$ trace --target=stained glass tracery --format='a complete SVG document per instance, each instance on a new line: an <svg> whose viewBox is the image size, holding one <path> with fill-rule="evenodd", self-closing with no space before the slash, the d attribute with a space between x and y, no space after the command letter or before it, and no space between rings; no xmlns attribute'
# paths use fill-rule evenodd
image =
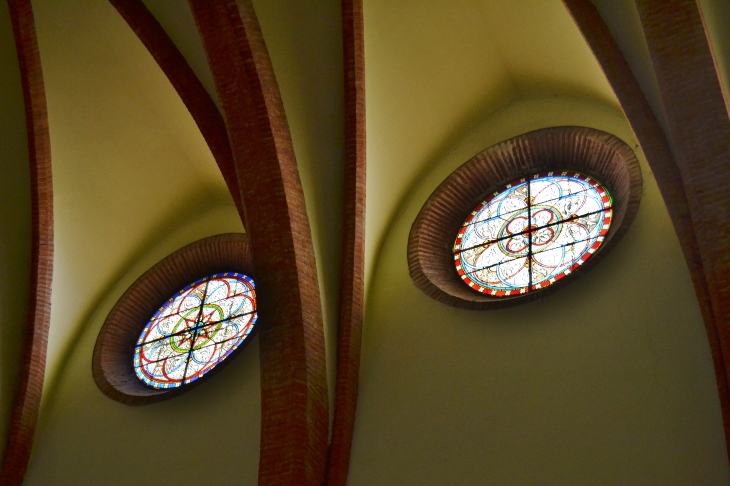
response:
<svg viewBox="0 0 730 486"><path fill-rule="evenodd" d="M135 346L134 359L134 369L138 378L146 384L155 388L175 388L198 379L225 359L249 336L257 321L255 284L252 279L243 274L230 272L206 277L186 287L169 299L152 317L143 330Z"/></svg>
<svg viewBox="0 0 730 486"><path fill-rule="evenodd" d="M548 286L570 274L592 256L603 242L611 224L612 212L612 199L605 187L592 177L572 171L538 173L515 181L491 195L471 212L458 232L453 251L456 269L461 279L471 288L481 293L498 297L513 296L535 291Z"/></svg>

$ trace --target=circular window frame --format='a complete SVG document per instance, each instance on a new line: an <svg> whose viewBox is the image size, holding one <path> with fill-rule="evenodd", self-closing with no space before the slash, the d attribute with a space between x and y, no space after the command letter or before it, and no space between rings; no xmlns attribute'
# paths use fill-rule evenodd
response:
<svg viewBox="0 0 730 486"><path fill-rule="evenodd" d="M609 133L585 127L552 127L527 133L499 143L480 152L449 175L429 197L412 225L408 241L407 255L410 275L416 286L428 296L447 305L472 310L484 310L507 307L524 303L549 295L575 280L596 265L614 247L629 228L634 219L640 203L643 182L638 161L634 153L626 143ZM611 228L596 253L568 277L538 291L509 297L495 297L480 293L467 286L459 276L453 261L453 246L458 230L471 212L493 192L520 178L551 171L574 171L593 177L608 189L613 199L613 214Z"/></svg>
<svg viewBox="0 0 730 486"><path fill-rule="evenodd" d="M134 372L133 365L134 347L142 331L152 315L172 296L191 283L208 276L233 272L243 273L256 281L248 236L244 234L228 233L205 238L194 242L174 252L148 270L133 283L114 306L104 323L97 338L92 359L92 373L98 388L110 398L123 404L135 406L153 403L173 398L205 382L220 371L229 363L251 342L261 326L261 316L249 336L242 342L234 352L199 379L179 387L164 389L153 388L141 382Z"/></svg>

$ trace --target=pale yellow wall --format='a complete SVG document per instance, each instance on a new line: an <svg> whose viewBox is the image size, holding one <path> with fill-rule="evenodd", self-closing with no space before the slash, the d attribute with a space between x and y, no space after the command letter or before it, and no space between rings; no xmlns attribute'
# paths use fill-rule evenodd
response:
<svg viewBox="0 0 730 486"><path fill-rule="evenodd" d="M222 232L244 230L217 165L187 109L144 46L107 0L38 0L34 4L49 111L55 197L55 250L51 326L44 398L26 485L160 484L159 454L170 452L172 463L183 477L179 484L198 484L211 474L215 484L237 481L252 485L257 477L260 418L260 394L257 342L253 343L213 381L169 402L135 408L116 403L98 391L91 374L92 351L100 327L114 303L138 276L173 251L197 239ZM192 461L188 449L200 445L217 450L224 465Z"/></svg>
<svg viewBox="0 0 730 486"><path fill-rule="evenodd" d="M518 97L566 95L596 100L618 106L614 96L591 52L560 0L458 0L416 1L365 0L365 26L368 176L367 223L367 278L368 282L385 234L406 197L424 174L440 160L463 135L488 116Z"/></svg>
<svg viewBox="0 0 730 486"><path fill-rule="evenodd" d="M0 457L3 457L21 366L27 301L28 297L31 241L31 208L28 151L23 98L19 68L7 3L1 3L0 8L0 96L0 310L0 400Z"/></svg>
<svg viewBox="0 0 730 486"><path fill-rule="evenodd" d="M730 474L711 356L696 298L675 234L653 178L622 114L610 106L562 97L518 100L465 134L409 194L388 234L374 271L365 327L359 399L349 485L528 485L729 484ZM417 290L409 277L406 256L407 237L412 223L428 196L449 174L476 153L497 142L534 129L563 125L589 126L616 134L638 152L644 179L643 199L633 226L613 252L588 274L543 300L497 311L464 311L438 303Z"/></svg>
<svg viewBox="0 0 730 486"><path fill-rule="evenodd" d="M198 239L216 234L241 231L240 219L234 205L218 205L195 217L182 219L181 224L168 232L125 271L93 310L50 395L36 437L34 451L24 486L128 485L155 486L163 484L179 485L222 484L255 485L257 481L260 426L260 395L258 342L256 338L215 378L172 400L139 407L129 407L111 400L98 390L91 373L91 356L100 328L113 306L130 285L143 273L160 260L181 247Z"/></svg>
<svg viewBox="0 0 730 486"><path fill-rule="evenodd" d="M58 369L90 316L92 310L132 263L138 259L183 216L197 215L216 204L233 202L214 160L195 123L174 89L139 39L107 0L34 1L35 15L48 104L53 163L55 226L55 251L51 325L48 348L46 389L53 384Z"/></svg>
<svg viewBox="0 0 730 486"><path fill-rule="evenodd" d="M364 0L365 35L367 140L366 282L370 281L373 265L385 232L409 187L420 177L424 169L440 157L461 133L485 115L506 104L517 94L517 90L486 27L488 18L477 3L466 0L419 2L413 1Z"/></svg>

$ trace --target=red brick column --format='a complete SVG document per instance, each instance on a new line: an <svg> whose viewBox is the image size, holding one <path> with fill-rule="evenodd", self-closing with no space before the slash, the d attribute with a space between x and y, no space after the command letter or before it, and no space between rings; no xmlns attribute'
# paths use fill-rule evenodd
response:
<svg viewBox="0 0 730 486"><path fill-rule="evenodd" d="M347 481L357 402L364 304L364 255L365 231L366 163L365 87L364 29L362 0L342 0L342 18L345 85L345 137L343 259L341 283L340 317L338 329L337 374L334 407L334 419L328 464L327 486L345 486Z"/></svg>
<svg viewBox="0 0 730 486"><path fill-rule="evenodd" d="M50 319L51 288L53 264L53 203L50 143L45 93L32 9L30 0L8 0L18 56L24 96L29 149L32 213L32 240L28 316L21 382L16 401L9 439L0 475L0 484L7 486L21 485L27 468L39 412L44 379L47 343Z"/></svg>
<svg viewBox="0 0 730 486"><path fill-rule="evenodd" d="M328 412L324 346L320 298L310 229L301 185L288 126L272 67L256 16L249 0L190 0L190 4L203 41L223 109L244 206L245 226L250 237L260 299L260 317L267 320L260 332L262 380L262 416L259 485L320 485L324 482L328 429Z"/></svg>
<svg viewBox="0 0 730 486"><path fill-rule="evenodd" d="M697 3L693 0L637 0L637 6L666 113L676 162L681 173L693 222L707 285L707 295L711 303L720 346L712 351L722 353L724 366L719 369L724 375L720 388L725 421L726 439L730 439L730 408L725 396L728 381L727 370L730 364L730 255L730 194L727 189L730 178L730 121L722 86Z"/></svg>
<svg viewBox="0 0 730 486"><path fill-rule="evenodd" d="M159 23L140 0L110 0L110 2L119 12L150 52L173 86L190 112L208 145L217 163L242 218L243 211L233 158L226 131L225 123L215 104L185 59Z"/></svg>

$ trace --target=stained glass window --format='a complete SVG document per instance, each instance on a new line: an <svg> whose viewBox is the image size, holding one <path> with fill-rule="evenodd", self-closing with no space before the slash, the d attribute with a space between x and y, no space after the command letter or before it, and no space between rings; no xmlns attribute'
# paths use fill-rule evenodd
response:
<svg viewBox="0 0 730 486"><path fill-rule="evenodd" d="M453 249L456 270L463 281L471 288L481 293L497 297L513 296L535 291L548 286L570 274L592 256L601 245L610 227L612 215L612 199L605 187L592 177L571 171L541 173L519 179L492 194L472 211L459 230Z"/></svg>
<svg viewBox="0 0 730 486"><path fill-rule="evenodd" d="M237 273L225 273L204 278L184 288L167 301L150 319L138 339L134 354L134 370L139 379L153 388L174 388L198 379L225 359L249 336L257 321L255 286L253 280L245 275Z"/></svg>

